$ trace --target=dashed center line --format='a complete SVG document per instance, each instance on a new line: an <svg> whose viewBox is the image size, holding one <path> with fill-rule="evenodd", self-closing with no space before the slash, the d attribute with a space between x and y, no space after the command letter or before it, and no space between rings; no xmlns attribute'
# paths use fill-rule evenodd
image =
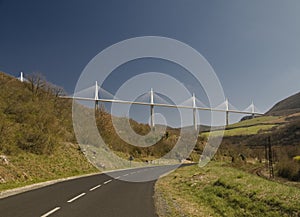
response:
<svg viewBox="0 0 300 217"><path fill-rule="evenodd" d="M47 217L54 213L55 212L61 209L61 207L55 207L55 208L40 216L43 217ZM122 175L124 176L127 176L133 174L143 172L148 170L152 170L155 168L148 168L150 169L146 169L140 170L126 174ZM70 203L76 200L85 195L86 195L86 193L82 193L78 195L67 201L69 203ZM101 187L100 183L99 185L97 185L89 189L89 191L93 191L100 187ZM111 182L112 180L113 179L109 180L108 180L103 183L103 184L107 184ZM115 177L115 179L118 179L122 176L117 176L119 177Z"/></svg>
<svg viewBox="0 0 300 217"><path fill-rule="evenodd" d="M103 183L106 184L112 181L113 180L109 180L105 182Z"/></svg>
<svg viewBox="0 0 300 217"><path fill-rule="evenodd" d="M42 217L46 217L52 214L60 209L60 207L57 207L53 209L46 213L40 216Z"/></svg>
<svg viewBox="0 0 300 217"><path fill-rule="evenodd" d="M81 197L85 195L87 193L83 193L67 201L69 203L70 203Z"/></svg>
<svg viewBox="0 0 300 217"><path fill-rule="evenodd" d="M98 188L102 186L100 185L98 185L90 189L89 190L89 191L93 191Z"/></svg>

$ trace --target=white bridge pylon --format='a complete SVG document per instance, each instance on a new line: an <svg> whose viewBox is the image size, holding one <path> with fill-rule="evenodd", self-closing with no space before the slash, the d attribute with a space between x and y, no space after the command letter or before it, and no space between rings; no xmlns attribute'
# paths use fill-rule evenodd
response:
<svg viewBox="0 0 300 217"><path fill-rule="evenodd" d="M131 101L118 99L112 94L100 87L96 81L94 86L89 87L75 93L71 96L61 96L62 98L66 98L78 100L89 101L95 101L95 109L98 109L99 103L100 102L127 104L139 105L150 106L151 123L150 124L153 130L155 126L154 113L154 107L164 107L184 109L192 109L193 113L193 121L194 129L197 130L197 110L201 110L215 112L225 112L226 116L226 125L230 124L229 123L229 113L246 114L252 115L253 117L256 115L264 115L258 111L253 102L243 111L237 109L231 104L229 102L227 98L223 103L214 108L205 106L200 100L196 98L194 93L191 98L178 105L172 104L160 97L151 87L150 92L142 95L144 99L149 99L149 101L143 102Z"/></svg>

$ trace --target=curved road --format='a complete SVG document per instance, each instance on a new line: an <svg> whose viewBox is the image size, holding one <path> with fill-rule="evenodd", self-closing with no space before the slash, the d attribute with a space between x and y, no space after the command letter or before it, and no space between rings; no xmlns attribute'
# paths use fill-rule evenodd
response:
<svg viewBox="0 0 300 217"><path fill-rule="evenodd" d="M141 182L132 182L122 181L122 179L145 180L156 179L163 174L174 169L176 166L159 166L155 167L149 167L116 171L105 174L100 174L71 180L58 183L44 187L8 197L0 200L0 216L7 217L44 217L48 216L77 217L157 217L155 210L153 198L155 181Z"/></svg>

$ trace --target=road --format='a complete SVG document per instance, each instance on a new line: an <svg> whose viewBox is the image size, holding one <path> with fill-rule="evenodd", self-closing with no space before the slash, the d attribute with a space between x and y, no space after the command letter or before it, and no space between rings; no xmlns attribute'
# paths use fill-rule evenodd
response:
<svg viewBox="0 0 300 217"><path fill-rule="evenodd" d="M100 174L71 180L58 183L12 196L0 200L0 217L36 217L40 216L44 217L49 216L54 217L56 216L71 217L157 217L155 210L153 197L154 193L154 187L155 181L139 182L134 182L124 181L124 179L129 180L149 180L155 178L175 168L175 166L158 166L154 167L149 167L110 172L106 174Z"/></svg>

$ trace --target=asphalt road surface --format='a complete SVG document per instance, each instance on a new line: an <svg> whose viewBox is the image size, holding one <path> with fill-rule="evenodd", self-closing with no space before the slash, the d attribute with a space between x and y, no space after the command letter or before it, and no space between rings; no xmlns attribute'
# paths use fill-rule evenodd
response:
<svg viewBox="0 0 300 217"><path fill-rule="evenodd" d="M148 180L156 178L165 173L175 168L175 166L158 166L154 167L149 167L110 172L107 174L100 174L71 180L58 183L12 196L6 198L0 199L0 217L44 217L48 216L77 217L157 217L155 210L153 197L154 193L154 185L156 180L144 182L134 182L124 181L124 179L131 180Z"/></svg>

